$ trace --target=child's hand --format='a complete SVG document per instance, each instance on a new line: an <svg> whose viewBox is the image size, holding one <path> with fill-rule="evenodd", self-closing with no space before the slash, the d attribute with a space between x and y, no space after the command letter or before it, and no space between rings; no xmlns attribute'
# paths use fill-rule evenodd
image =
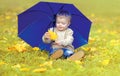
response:
<svg viewBox="0 0 120 76"><path fill-rule="evenodd" d="M61 41L56 41L54 42L58 45L62 45Z"/></svg>
<svg viewBox="0 0 120 76"><path fill-rule="evenodd" d="M49 32L46 32L44 36L44 38L49 39L50 39L50 35Z"/></svg>
<svg viewBox="0 0 120 76"><path fill-rule="evenodd" d="M50 39L54 41L56 40L58 36L57 35L56 33L50 30L48 30L48 32L50 35Z"/></svg>

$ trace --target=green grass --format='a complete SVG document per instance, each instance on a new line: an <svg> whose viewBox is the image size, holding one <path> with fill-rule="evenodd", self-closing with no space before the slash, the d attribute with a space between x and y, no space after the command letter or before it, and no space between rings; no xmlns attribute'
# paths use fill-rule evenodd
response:
<svg viewBox="0 0 120 76"><path fill-rule="evenodd" d="M59 1L55 0L49 0L51 1L62 2L62 1L71 3L73 2L89 19L93 22L90 33L89 43L87 45L80 47L85 50L86 55L83 60L74 62L72 61L68 61L63 59L53 60L48 59L48 53L42 50L35 51L32 47L25 43L18 37L17 36L17 15L38 2L39 2L39 0L35 0L23 1L24 0L18 1L12 0L10 1L6 0L6 2L2 0L1 0L0 11L0 76L119 76L120 68L120 29L120 18L119 14L120 12L119 7L120 7L119 3L120 1L118 0L114 0L114 2L111 0L105 0L107 1L101 0L102 1L90 0L92 1L83 0L77 1L79 0L68 0L64 1L64 0ZM41 68L46 69L42 72L35 72L35 69L43 69ZM25 48L25 52L18 52L19 49L22 50ZM21 48L18 48L20 44Z"/></svg>

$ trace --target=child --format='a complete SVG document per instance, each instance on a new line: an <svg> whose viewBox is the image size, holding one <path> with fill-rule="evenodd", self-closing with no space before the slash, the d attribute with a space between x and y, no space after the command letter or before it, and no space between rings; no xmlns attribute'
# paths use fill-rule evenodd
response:
<svg viewBox="0 0 120 76"><path fill-rule="evenodd" d="M55 59L57 59L61 57L62 56L63 56L68 59L71 60L77 60L83 57L84 56L84 52L82 51L80 51L76 53L74 53L74 46L72 45L73 39L74 41L73 34L75 32L71 31L73 30L67 27L70 25L71 19L71 14L67 11L63 10L59 12L58 12L56 16L56 27L50 28L51 31L55 30L54 31L57 35L58 36L56 40L54 41L53 42L50 38L50 34L51 33L47 32L44 34L42 40L43 38L43 42L47 43L51 43L52 45L52 47L50 51L49 50L50 58Z"/></svg>

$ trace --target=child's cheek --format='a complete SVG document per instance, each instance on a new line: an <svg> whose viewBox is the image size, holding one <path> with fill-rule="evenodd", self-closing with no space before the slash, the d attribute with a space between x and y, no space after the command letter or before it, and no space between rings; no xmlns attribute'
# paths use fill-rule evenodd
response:
<svg viewBox="0 0 120 76"><path fill-rule="evenodd" d="M57 25L56 23L56 27L59 27L58 23Z"/></svg>

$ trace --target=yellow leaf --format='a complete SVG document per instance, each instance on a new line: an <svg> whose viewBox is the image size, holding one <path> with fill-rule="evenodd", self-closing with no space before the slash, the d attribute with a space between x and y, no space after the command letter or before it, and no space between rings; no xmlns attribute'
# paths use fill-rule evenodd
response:
<svg viewBox="0 0 120 76"><path fill-rule="evenodd" d="M42 64L40 64L40 67L47 66L52 67L53 62L51 61L47 62L46 62Z"/></svg>
<svg viewBox="0 0 120 76"><path fill-rule="evenodd" d="M57 35L56 33L50 30L48 30L48 31L50 35L51 40L56 40L58 36Z"/></svg>
<svg viewBox="0 0 120 76"><path fill-rule="evenodd" d="M5 37L3 37L3 40L9 40Z"/></svg>
<svg viewBox="0 0 120 76"><path fill-rule="evenodd" d="M85 51L90 51L92 49L89 47L83 47L81 48Z"/></svg>
<svg viewBox="0 0 120 76"><path fill-rule="evenodd" d="M20 64L15 64L17 65L12 66L12 68L21 68Z"/></svg>
<svg viewBox="0 0 120 76"><path fill-rule="evenodd" d="M37 47L34 47L33 50L36 51L41 50Z"/></svg>
<svg viewBox="0 0 120 76"><path fill-rule="evenodd" d="M23 52L27 50L24 45L18 44L16 45L15 46L16 50L19 52Z"/></svg>
<svg viewBox="0 0 120 76"><path fill-rule="evenodd" d="M40 57L41 60L45 60L47 58L43 57Z"/></svg>
<svg viewBox="0 0 120 76"><path fill-rule="evenodd" d="M93 51L97 51L97 48L95 47L91 47L91 49L89 50Z"/></svg>
<svg viewBox="0 0 120 76"><path fill-rule="evenodd" d="M6 64L5 62L0 62L0 66Z"/></svg>
<svg viewBox="0 0 120 76"><path fill-rule="evenodd" d="M76 60L75 63L80 65L84 63L83 62L78 60Z"/></svg>
<svg viewBox="0 0 120 76"><path fill-rule="evenodd" d="M5 19L11 19L11 16L6 16Z"/></svg>
<svg viewBox="0 0 120 76"><path fill-rule="evenodd" d="M34 69L33 72L38 73L42 73L46 71L48 69L44 68L37 68L39 69Z"/></svg>
<svg viewBox="0 0 120 76"><path fill-rule="evenodd" d="M16 45L9 47L8 48L9 51L12 51L23 52L28 50L24 47L27 45L21 44L16 44Z"/></svg>
<svg viewBox="0 0 120 76"><path fill-rule="evenodd" d="M16 48L12 46L13 47L8 47L8 50L11 51L15 51L16 49Z"/></svg>
<svg viewBox="0 0 120 76"><path fill-rule="evenodd" d="M91 17L95 17L95 14L93 13L92 12Z"/></svg>
<svg viewBox="0 0 120 76"><path fill-rule="evenodd" d="M59 71L62 71L62 69L60 68L56 69Z"/></svg>
<svg viewBox="0 0 120 76"><path fill-rule="evenodd" d="M108 59L104 60L103 59L102 63L104 66L108 65L110 60Z"/></svg>
<svg viewBox="0 0 120 76"><path fill-rule="evenodd" d="M95 42L97 40L94 38L90 37L89 40L90 43Z"/></svg>
<svg viewBox="0 0 120 76"><path fill-rule="evenodd" d="M25 72L30 70L30 68L20 68L20 71L24 71Z"/></svg>

